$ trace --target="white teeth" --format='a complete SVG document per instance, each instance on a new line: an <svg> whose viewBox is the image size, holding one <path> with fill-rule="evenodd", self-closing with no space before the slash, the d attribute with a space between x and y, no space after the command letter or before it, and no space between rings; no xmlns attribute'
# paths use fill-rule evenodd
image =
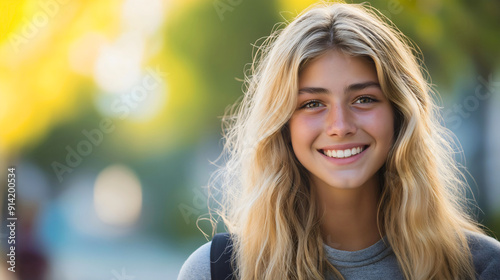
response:
<svg viewBox="0 0 500 280"><path fill-rule="evenodd" d="M362 152L363 151L363 147L354 147L356 148L341 150L323 150L324 154L328 156L328 157L339 158L347 158L353 156Z"/></svg>

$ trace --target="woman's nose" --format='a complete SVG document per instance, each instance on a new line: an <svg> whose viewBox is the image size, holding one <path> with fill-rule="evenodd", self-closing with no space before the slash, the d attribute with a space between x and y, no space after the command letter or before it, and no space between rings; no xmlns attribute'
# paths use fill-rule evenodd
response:
<svg viewBox="0 0 500 280"><path fill-rule="evenodd" d="M333 106L328 113L326 123L326 132L329 136L333 136L344 137L351 134L352 135L356 133L357 128L354 122L353 117L349 109L344 106L339 105L337 106Z"/></svg>

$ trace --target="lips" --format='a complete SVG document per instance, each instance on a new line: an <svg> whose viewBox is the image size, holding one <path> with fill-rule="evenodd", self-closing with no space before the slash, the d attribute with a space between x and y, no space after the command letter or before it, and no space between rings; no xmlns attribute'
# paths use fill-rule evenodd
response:
<svg viewBox="0 0 500 280"><path fill-rule="evenodd" d="M320 152L326 156L330 157L331 158L337 158L339 159L344 158L348 158L356 155L362 152L367 149L369 145L361 144L350 144L348 145L341 145L329 147L326 147L322 149L318 150Z"/></svg>

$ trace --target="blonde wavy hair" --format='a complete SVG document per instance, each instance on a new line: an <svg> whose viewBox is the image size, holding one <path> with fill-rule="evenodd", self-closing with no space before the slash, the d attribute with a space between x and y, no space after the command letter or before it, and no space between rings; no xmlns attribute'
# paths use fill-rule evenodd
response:
<svg viewBox="0 0 500 280"><path fill-rule="evenodd" d="M395 141L384 166L380 171L382 192L378 213L379 228L386 235L406 279L474 279L475 274L467 239L467 231L482 232L467 212L465 194L465 181L454 158L453 139L441 124L438 109L432 98L432 91L424 76L417 51L401 32L375 10L365 5L337 3L333 4L323 3L314 6L303 12L284 28L274 31L257 50L246 78L244 97L224 117L225 145L225 164L214 177L212 191L220 191L222 196L212 210L212 220L220 216L234 239L233 263L239 279L320 279L331 273L342 279L341 275L327 260L323 247L324 241L320 232L320 218L314 198L314 188L310 187L308 171L298 162L292 150L287 123L296 107L299 72L313 59L335 48L353 56L367 57L375 64L381 89L392 105L395 116Z"/></svg>

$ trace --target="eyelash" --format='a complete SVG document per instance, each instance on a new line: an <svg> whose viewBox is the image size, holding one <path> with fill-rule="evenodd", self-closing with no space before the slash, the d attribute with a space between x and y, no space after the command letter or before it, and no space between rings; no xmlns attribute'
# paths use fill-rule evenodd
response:
<svg viewBox="0 0 500 280"><path fill-rule="evenodd" d="M354 103L356 104L360 104L373 103L379 101L377 100L376 99L369 96L360 96L359 99L358 97ZM357 102L363 99L367 99L371 101L369 102L359 103Z"/></svg>
<svg viewBox="0 0 500 280"><path fill-rule="evenodd" d="M309 100L299 107L302 109L311 109L321 107L319 106L323 105L321 101L317 100ZM374 103L378 101L378 100L369 96L360 96L355 100L353 104L365 104ZM368 99L369 102L358 103L358 101L359 101L364 99ZM318 106L311 107L310 108L311 104L318 104Z"/></svg>
<svg viewBox="0 0 500 280"><path fill-rule="evenodd" d="M302 108L307 109L311 109L316 108L321 106L309 107L311 104L315 104L322 105L321 101L317 100L310 100L308 101L299 107Z"/></svg>

